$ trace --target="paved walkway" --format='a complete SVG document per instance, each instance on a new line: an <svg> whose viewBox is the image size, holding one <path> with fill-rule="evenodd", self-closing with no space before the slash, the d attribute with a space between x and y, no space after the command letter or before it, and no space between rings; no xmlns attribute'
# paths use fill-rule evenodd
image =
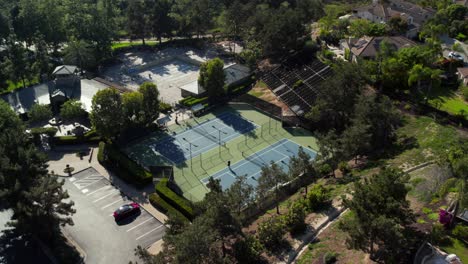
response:
<svg viewBox="0 0 468 264"><path fill-rule="evenodd" d="M58 147L48 153L50 158L49 165L49 171L61 176L68 177L67 173L63 172L67 164L74 168L74 173L92 167L96 169L99 173L108 179L128 196L139 203L144 209L162 223L166 223L167 216L156 209L149 203L149 195L155 191L153 186L151 185L143 189L138 189L126 183L102 166L97 160L98 147L90 145L77 145L79 146L67 147ZM161 240L149 247L148 251L153 254L157 254L161 249ZM81 158L76 154L81 151L85 151L86 155Z"/></svg>

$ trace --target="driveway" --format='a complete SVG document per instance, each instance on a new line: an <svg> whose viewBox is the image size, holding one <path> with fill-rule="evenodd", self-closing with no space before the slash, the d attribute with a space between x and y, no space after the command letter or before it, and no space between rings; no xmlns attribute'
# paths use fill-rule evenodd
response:
<svg viewBox="0 0 468 264"><path fill-rule="evenodd" d="M138 258L134 256L134 250L138 245L147 248L161 239L165 231L165 226L142 208L141 213L123 220L118 223L115 222L112 214L121 205L132 202L122 191L113 185L93 168L88 168L73 175L72 177L66 178L64 188L68 191L71 200L75 202L75 208L77 212L73 216L74 226L66 226L64 229L86 253L86 263L120 263L125 264L131 261L138 261Z"/></svg>
<svg viewBox="0 0 468 264"><path fill-rule="evenodd" d="M452 48L453 44L458 43L463 51L464 52L457 52L464 56L464 61L465 65L468 64L468 45L462 42L452 38L446 35L439 36L442 43L443 44L441 44L443 52L443 56L448 59L448 55L451 50L452 52Z"/></svg>

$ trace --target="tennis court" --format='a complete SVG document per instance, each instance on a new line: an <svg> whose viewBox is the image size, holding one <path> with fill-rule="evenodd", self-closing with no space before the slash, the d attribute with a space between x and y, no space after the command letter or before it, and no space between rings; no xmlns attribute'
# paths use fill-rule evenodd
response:
<svg viewBox="0 0 468 264"><path fill-rule="evenodd" d="M280 166L286 173L290 170L288 166L290 158L297 155L300 145L288 139L283 139L253 154L249 155L243 154L244 159L234 164L219 171L209 177L203 179L201 183L207 184L210 177L221 180L221 184L224 190L230 187L235 180L237 176L247 175L248 177L247 182L254 187L256 187L258 179L261 174L261 168L266 165L269 165L272 161ZM303 147L304 151L310 155L313 160L316 156L316 152L308 148Z"/></svg>
<svg viewBox="0 0 468 264"><path fill-rule="evenodd" d="M179 164L200 154L208 151L220 145L222 146L227 142L253 130L257 127L254 123L240 116L230 112L224 112L211 119L207 120L196 125L187 127L187 130L167 136L150 145L153 151L161 155L174 164Z"/></svg>

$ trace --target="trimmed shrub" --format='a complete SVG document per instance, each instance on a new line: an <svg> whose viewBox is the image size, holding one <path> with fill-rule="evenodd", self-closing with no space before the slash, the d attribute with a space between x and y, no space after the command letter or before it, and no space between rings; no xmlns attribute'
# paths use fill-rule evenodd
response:
<svg viewBox="0 0 468 264"><path fill-rule="evenodd" d="M461 91L462 89L462 92L463 97L467 102L468 100L468 86L463 86L465 87L462 87Z"/></svg>
<svg viewBox="0 0 468 264"><path fill-rule="evenodd" d="M204 104L208 102L208 97L196 98L189 96L179 101L179 103L187 107L191 107L199 103Z"/></svg>
<svg viewBox="0 0 468 264"><path fill-rule="evenodd" d="M100 143L99 141L99 145L97 157L98 161L100 164L104 164L105 162L105 144L106 146L105 142L101 141Z"/></svg>
<svg viewBox="0 0 468 264"><path fill-rule="evenodd" d="M159 196L185 216L189 219L192 220L194 219L193 209L190 201L179 195L169 188L168 184L169 182L167 178L165 178L156 184L156 192Z"/></svg>
<svg viewBox="0 0 468 264"><path fill-rule="evenodd" d="M153 193L149 195L149 200L152 205L153 206L162 212L167 215L173 215L185 220L189 223L189 219L182 214L172 206L169 204L156 193Z"/></svg>
<svg viewBox="0 0 468 264"><path fill-rule="evenodd" d="M101 138L97 133L95 130L90 130L82 136L66 136L54 137L54 143L57 145L71 145L75 144L92 143L98 143L101 139Z"/></svg>
<svg viewBox="0 0 468 264"><path fill-rule="evenodd" d="M468 241L468 226L463 226L462 224L458 224L453 230L452 232L453 236L454 236L462 240L467 241Z"/></svg>
<svg viewBox="0 0 468 264"><path fill-rule="evenodd" d="M164 102L160 102L159 105L159 110L164 113L166 113L172 109L172 106L169 104Z"/></svg>
<svg viewBox="0 0 468 264"><path fill-rule="evenodd" d="M107 159L105 163L112 168L117 175L124 180L137 186L144 186L151 183L153 178L151 173L147 171L142 167L138 164L129 158L123 153L115 146L111 144L106 144L106 151Z"/></svg>
<svg viewBox="0 0 468 264"><path fill-rule="evenodd" d="M57 128L53 127L34 127L36 128L31 128L31 134L34 135L46 134L52 137L53 136L58 132Z"/></svg>
<svg viewBox="0 0 468 264"><path fill-rule="evenodd" d="M338 164L338 168L344 175L350 172L350 169L348 163L344 161L343 161Z"/></svg>

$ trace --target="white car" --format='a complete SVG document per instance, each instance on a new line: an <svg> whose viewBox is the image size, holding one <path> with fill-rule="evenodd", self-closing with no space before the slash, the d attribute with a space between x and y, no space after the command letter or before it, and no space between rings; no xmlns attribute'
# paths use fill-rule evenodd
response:
<svg viewBox="0 0 468 264"><path fill-rule="evenodd" d="M450 52L448 55L449 58L461 61L465 60L463 59L465 58L461 55L455 52Z"/></svg>

